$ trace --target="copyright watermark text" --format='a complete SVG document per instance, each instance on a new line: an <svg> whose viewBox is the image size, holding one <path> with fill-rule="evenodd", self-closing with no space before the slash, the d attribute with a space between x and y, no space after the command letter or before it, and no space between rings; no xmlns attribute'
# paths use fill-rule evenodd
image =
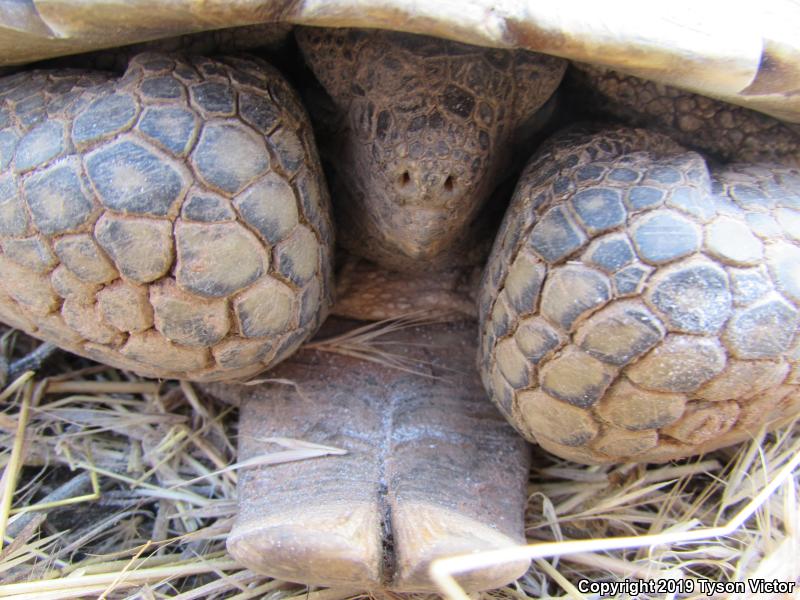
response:
<svg viewBox="0 0 800 600"><path fill-rule="evenodd" d="M577 586L580 593L590 593L602 596L616 597L623 594L634 596L649 594L690 594L697 592L708 595L729 593L738 594L792 594L798 587L796 582L762 579L747 579L746 581L722 582L705 579L668 579L646 580L625 580L609 582L593 581L586 579L580 579Z"/></svg>

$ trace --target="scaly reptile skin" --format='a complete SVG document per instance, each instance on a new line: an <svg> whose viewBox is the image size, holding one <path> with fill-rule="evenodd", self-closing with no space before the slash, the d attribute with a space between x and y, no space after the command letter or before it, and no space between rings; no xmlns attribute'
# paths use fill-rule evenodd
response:
<svg viewBox="0 0 800 600"><path fill-rule="evenodd" d="M0 319L75 352L146 375L207 380L246 377L285 358L316 329L331 305L332 233L327 194L304 110L280 76L264 63L138 56L120 81L85 73L23 73L0 82ZM703 158L661 135L643 130L618 129L594 134L567 132L543 148L524 171L486 270L480 294L482 375L488 391L522 433L560 455L584 461L661 460L695 453L742 440L764 423L799 413L800 173L790 166L741 164L709 169ZM503 161L490 152L502 150L558 81L563 64L556 59L474 48L402 34L301 31L301 47L321 52L315 69L351 124L340 158L354 178L345 188L387 189L362 206L350 195L354 213L342 219L345 243L397 269L452 263L473 238L472 221ZM439 202L449 174L457 173L441 214L429 230L415 224L416 215L431 216L426 203ZM720 157L741 152L746 159L764 159L740 144L727 150L712 140L706 145ZM790 161L796 140L788 127L775 155ZM443 143L441 156L411 156L415 142L434 153ZM443 75L425 92L420 73ZM477 159L481 165L474 179L463 170ZM360 71L334 70L357 59Z"/></svg>
<svg viewBox="0 0 800 600"><path fill-rule="evenodd" d="M662 84L645 80L602 67L582 64L572 64L565 84L580 102L580 109L595 116L665 133L683 145L725 161L754 162L775 162L800 167L800 125L782 122L758 112Z"/></svg>
<svg viewBox="0 0 800 600"><path fill-rule="evenodd" d="M709 170L702 156L679 147L666 136L639 129L617 128L596 133L566 132L547 144L528 164L519 182L487 266L480 291L481 367L485 388L520 433L554 453L582 462L661 461L707 451L751 437L763 424L800 413L800 171L787 166L734 164Z"/></svg>
<svg viewBox="0 0 800 600"><path fill-rule="evenodd" d="M148 376L211 380L247 377L283 359L314 332L330 308L333 236L327 194L305 110L279 73L263 62L235 59L225 61L144 54L133 59L121 80L83 72L24 72L0 81L0 319L71 351Z"/></svg>
<svg viewBox="0 0 800 600"><path fill-rule="evenodd" d="M333 194L340 242L347 250L390 269L412 272L475 263L476 232L482 225L479 217L508 161L513 142L559 85L567 62L557 58L529 52L481 48L433 38L388 31L370 30L299 28L295 34L307 61L333 101L345 125L323 150L335 171Z"/></svg>

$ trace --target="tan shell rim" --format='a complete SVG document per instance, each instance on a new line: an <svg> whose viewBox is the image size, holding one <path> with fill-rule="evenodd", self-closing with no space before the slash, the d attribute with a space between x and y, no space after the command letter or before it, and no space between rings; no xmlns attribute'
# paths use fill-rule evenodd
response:
<svg viewBox="0 0 800 600"><path fill-rule="evenodd" d="M524 0L471 0L424 2L413 0L215 0L200 3L190 0L126 0L26 0L0 4L0 65L20 64L40 59L207 30L263 23L278 23L318 26L386 28L441 37L478 45L506 48L523 48L579 61L598 64L758 110L786 121L800 123L800 36L800 5L792 0L763 0L756 4L674 0L658 2L563 0L556 2L531 2Z"/></svg>

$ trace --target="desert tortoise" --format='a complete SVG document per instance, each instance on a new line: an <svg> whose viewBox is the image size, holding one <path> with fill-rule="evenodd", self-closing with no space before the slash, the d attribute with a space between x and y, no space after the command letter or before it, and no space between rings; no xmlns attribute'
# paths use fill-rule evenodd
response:
<svg viewBox="0 0 800 600"><path fill-rule="evenodd" d="M185 58L147 54L134 58L120 80L83 72L21 73L4 81L1 179L3 319L71 350L151 376L212 380L247 377L286 358L319 327L332 302L333 234L327 192L307 118L296 95L277 72L258 60ZM484 272L479 294L480 372L489 395L523 435L560 455L582 461L665 460L744 439L763 423L796 414L798 267L796 139L789 127L782 166L707 166L703 158L662 135L637 128L568 130L544 145L525 167ZM374 280L429 285L428 299L452 299L463 272L480 260L477 214L490 195L521 123L528 123L558 83L564 65L550 57L474 48L406 35L356 31L300 32L301 47L346 124L339 148L329 153L341 233L349 249L394 270L425 269L427 278L355 270ZM436 553L408 567L407 579L388 577L379 551L359 584L427 589L418 572ZM343 583L332 549L315 554L313 583ZM276 545L287 563L306 555L301 536ZM347 51L364 51L372 70L345 69ZM477 590L519 573L516 568L467 582ZM392 95L380 69L410 69ZM351 296L351 315L387 300L373 294L360 304L358 288ZM335 521L333 534L361 540L363 531ZM524 449L502 434L516 465L524 465ZM542 97L521 95L527 73ZM397 100L407 119L376 103ZM431 77L444 75L446 84L427 94ZM498 511L476 512L497 529ZM675 103L686 97L659 87L656 91ZM364 191L386 191L373 206ZM417 130L423 152L411 156ZM485 539L460 551L494 546ZM351 84L363 75L373 88ZM411 539L420 534L406 517ZM250 415L266 406L251 402Z"/></svg>

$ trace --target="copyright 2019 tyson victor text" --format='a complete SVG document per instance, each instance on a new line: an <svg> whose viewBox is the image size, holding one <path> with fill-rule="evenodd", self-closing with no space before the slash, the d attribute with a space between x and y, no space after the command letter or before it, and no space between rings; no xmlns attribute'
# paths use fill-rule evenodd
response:
<svg viewBox="0 0 800 600"><path fill-rule="evenodd" d="M668 579L646 580L625 580L610 582L593 581L586 579L579 580L577 586L580 593L591 593L603 596L616 597L622 594L627 594L633 597L645 594L691 594L697 592L708 595L729 593L736 594L784 594L793 593L798 587L796 582L762 579L756 578L743 581L727 582L722 582L705 579Z"/></svg>

